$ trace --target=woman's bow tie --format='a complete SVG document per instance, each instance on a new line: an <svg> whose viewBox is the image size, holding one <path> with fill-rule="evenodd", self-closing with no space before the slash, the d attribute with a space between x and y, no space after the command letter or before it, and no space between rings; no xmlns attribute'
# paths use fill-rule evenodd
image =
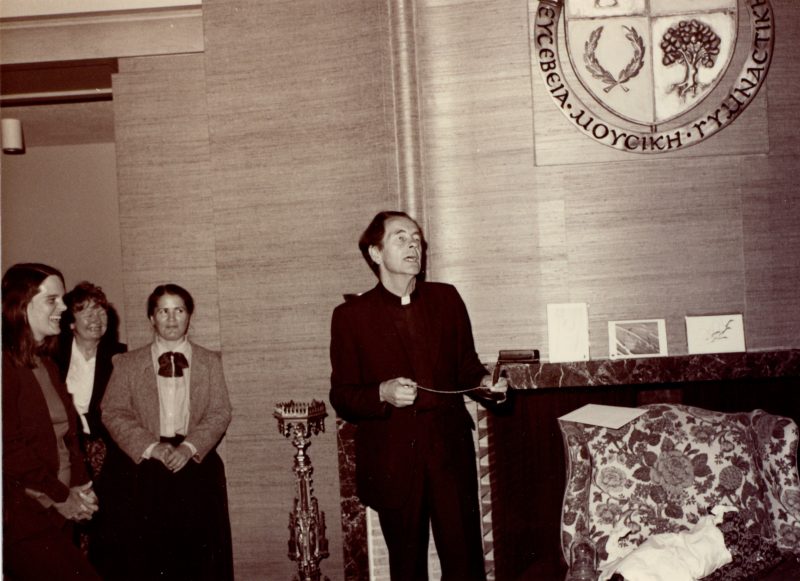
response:
<svg viewBox="0 0 800 581"><path fill-rule="evenodd" d="M165 377L183 377L183 369L190 367L184 353L168 351L159 356L158 360L159 366L158 375Z"/></svg>

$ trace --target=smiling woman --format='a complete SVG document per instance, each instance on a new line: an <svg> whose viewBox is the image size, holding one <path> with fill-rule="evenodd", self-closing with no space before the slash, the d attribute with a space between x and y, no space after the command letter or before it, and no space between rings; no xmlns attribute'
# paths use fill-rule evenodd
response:
<svg viewBox="0 0 800 581"><path fill-rule="evenodd" d="M31 331L36 342L42 342L46 337L59 334L61 314L66 308L62 299L65 292L63 281L57 275L49 275L42 283L39 288L39 292L31 299L27 306L26 312Z"/></svg>
<svg viewBox="0 0 800 581"><path fill-rule="evenodd" d="M101 288L87 281L82 281L63 297L67 309L62 316L58 350L56 358L62 379L72 397L72 403L79 415L78 437L102 507L89 526L79 527L81 547L88 550L89 559L101 575L106 564L114 556L114 536L106 531L111 526L108 522L110 492L119 487L102 469L110 455L112 465L121 452L115 445L102 424L100 416L100 404L113 368L112 357L118 353L125 352L128 347L117 340L116 313Z"/></svg>
<svg viewBox="0 0 800 581"><path fill-rule="evenodd" d="M67 391L49 355L59 332L61 315L65 309L63 277L58 270L43 264L17 264L8 269L2 280L3 321L2 325L3 373L2 391L3 453L3 572L7 577L22 580L49 579L100 579L72 540L71 521L87 521L98 508L98 502L85 468L76 433L76 423Z"/></svg>

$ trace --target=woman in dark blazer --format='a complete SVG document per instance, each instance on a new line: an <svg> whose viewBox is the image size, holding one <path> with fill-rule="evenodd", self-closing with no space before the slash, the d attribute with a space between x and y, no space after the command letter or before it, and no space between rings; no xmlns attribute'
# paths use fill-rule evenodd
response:
<svg viewBox="0 0 800 581"><path fill-rule="evenodd" d="M126 345L118 342L116 316L103 290L90 282L82 281L63 297L67 310L62 314L57 360L61 378L66 384L79 418L78 429L79 440L87 462L87 467L95 484L94 488L100 500L101 509L91 521L79 527L80 543L83 549L88 551L90 561L102 575L107 562L114 561L119 539L113 517L114 506L126 502L121 492L129 483L116 481L103 474L102 467L107 457L111 455L111 463L118 463L120 452L102 424L100 406L113 368L112 357L127 350Z"/></svg>
<svg viewBox="0 0 800 581"><path fill-rule="evenodd" d="M61 313L65 310L63 277L57 269L41 264L17 264L8 269L2 280L2 349L3 353L2 410L3 454L3 571L6 579L18 581L52 579L101 579L72 541L71 522L90 519L98 506L80 449L76 431L76 419L69 396L54 364L48 355L59 332Z"/></svg>
<svg viewBox="0 0 800 581"><path fill-rule="evenodd" d="M117 334L113 310L101 288L84 280L63 297L67 310L63 313L61 322L62 332L59 338L59 349L56 357L61 377L67 386L80 419L79 438L93 478L97 479L102 467L108 443L112 441L102 423L100 405L113 369L112 356L127 351L127 346L117 340Z"/></svg>

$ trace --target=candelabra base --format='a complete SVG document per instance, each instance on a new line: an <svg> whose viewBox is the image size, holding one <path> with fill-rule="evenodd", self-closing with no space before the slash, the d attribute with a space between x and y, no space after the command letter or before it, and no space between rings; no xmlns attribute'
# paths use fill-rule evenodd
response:
<svg viewBox="0 0 800 581"><path fill-rule="evenodd" d="M273 415L277 418L280 432L291 441L296 450L294 461L294 469L297 487L293 510L289 517L289 532L288 555L290 559L297 562L298 572L292 581L330 581L320 573L319 561L329 556L328 542L325 536L325 527L324 512L320 511L317 500L313 495L312 467L311 460L306 451L311 444L310 437L324 430L324 418L327 414L324 403L314 400L310 404L290 402L277 404Z"/></svg>

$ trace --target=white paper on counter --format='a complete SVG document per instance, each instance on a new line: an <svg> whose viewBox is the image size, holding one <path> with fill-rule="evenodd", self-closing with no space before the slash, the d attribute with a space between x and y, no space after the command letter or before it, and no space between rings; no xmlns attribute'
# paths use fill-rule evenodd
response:
<svg viewBox="0 0 800 581"><path fill-rule="evenodd" d="M611 428L618 429L640 416L646 413L646 409L604 405L598 404L587 404L582 407L575 410L557 419Z"/></svg>

